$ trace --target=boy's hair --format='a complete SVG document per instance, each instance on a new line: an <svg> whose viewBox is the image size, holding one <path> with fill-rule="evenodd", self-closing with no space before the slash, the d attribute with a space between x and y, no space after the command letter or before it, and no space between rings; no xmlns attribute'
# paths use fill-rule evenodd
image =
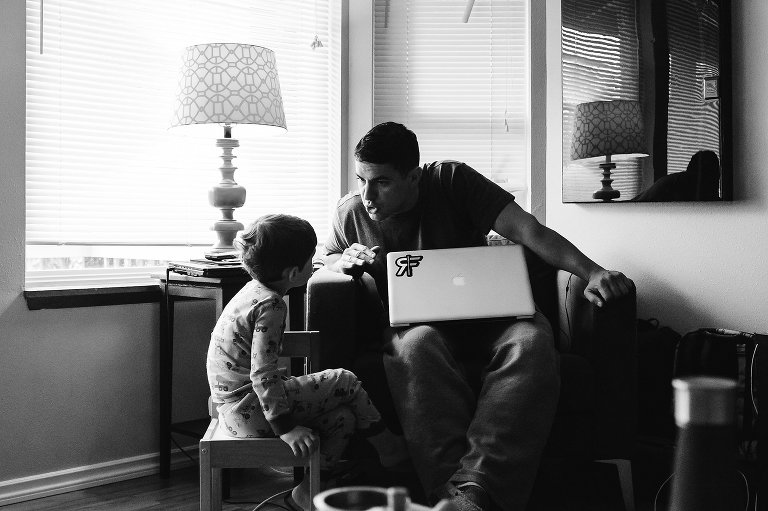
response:
<svg viewBox="0 0 768 511"><path fill-rule="evenodd" d="M308 221L294 216L282 214L268 214L257 219L237 238L236 244L240 250L243 264L252 278L264 283L280 280L284 269L295 266L301 269L314 254L317 243L316 233Z"/></svg>
<svg viewBox="0 0 768 511"><path fill-rule="evenodd" d="M401 175L405 175L411 170L419 165L420 160L419 147L416 135L402 124L391 122L385 122L375 126L362 137L356 146L354 154L357 161L376 164L391 164Z"/></svg>

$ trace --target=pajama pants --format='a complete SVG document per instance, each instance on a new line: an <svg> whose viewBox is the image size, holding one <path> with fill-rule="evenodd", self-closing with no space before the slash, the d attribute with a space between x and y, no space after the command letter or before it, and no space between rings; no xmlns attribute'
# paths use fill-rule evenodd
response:
<svg viewBox="0 0 768 511"><path fill-rule="evenodd" d="M320 438L321 470L327 471L332 469L342 454L355 430L367 430L371 425L380 421L381 417L355 374L345 369L330 369L315 373L282 379L293 417L297 423L314 430ZM219 405L218 410L220 419L228 432L233 436L244 438L274 437L274 433L263 414L258 398L255 393L248 393L239 401Z"/></svg>
<svg viewBox="0 0 768 511"><path fill-rule="evenodd" d="M384 365L396 409L414 465L427 495L438 497L447 482L475 481L484 487L498 506L505 511L524 509L532 489L542 453L553 421L559 394L559 359L548 320L539 311L531 320L422 325L386 330Z"/></svg>

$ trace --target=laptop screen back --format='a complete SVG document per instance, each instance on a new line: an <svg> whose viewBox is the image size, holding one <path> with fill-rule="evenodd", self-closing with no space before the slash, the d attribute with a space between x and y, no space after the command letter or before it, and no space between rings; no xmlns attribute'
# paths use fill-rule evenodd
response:
<svg viewBox="0 0 768 511"><path fill-rule="evenodd" d="M446 249L393 252L387 254L387 274L390 323L394 326L440 321L531 317L535 310L523 248L519 245Z"/></svg>

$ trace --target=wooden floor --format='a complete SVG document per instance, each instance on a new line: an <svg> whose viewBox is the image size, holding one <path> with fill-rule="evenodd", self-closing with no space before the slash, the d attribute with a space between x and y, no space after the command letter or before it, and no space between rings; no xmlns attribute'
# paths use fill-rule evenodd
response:
<svg viewBox="0 0 768 511"><path fill-rule="evenodd" d="M189 511L198 510L199 488L197 465L172 472L170 479L163 479L155 475L0 507L0 511L142 511L146 510ZM538 486L528 511L613 511L622 509L616 476L603 464L595 464L590 468L570 471L548 479L558 482L558 489L554 490L546 485ZM289 489L293 486L292 469L239 469L232 473L231 498L223 503L223 511L250 511L263 500L281 491ZM655 492L669 473L669 452L662 450L655 451L647 449L638 453L634 463L636 511L654 511ZM410 486L410 479L382 479L378 473L375 479L380 486ZM285 511L283 499L279 498L261 508L266 511ZM372 484L370 480L352 482L346 485ZM551 498L558 493L562 498Z"/></svg>
<svg viewBox="0 0 768 511"><path fill-rule="evenodd" d="M173 471L169 479L162 479L156 475L130 480L1 507L2 511L141 511L147 510L161 511L189 511L198 509L199 487L197 466ZM292 487L293 476L286 473L280 473L270 469L245 469L233 471L231 497L222 504L223 511L250 511L260 502L278 492ZM268 504L260 509L267 511L285 511L282 497L274 500L274 505Z"/></svg>

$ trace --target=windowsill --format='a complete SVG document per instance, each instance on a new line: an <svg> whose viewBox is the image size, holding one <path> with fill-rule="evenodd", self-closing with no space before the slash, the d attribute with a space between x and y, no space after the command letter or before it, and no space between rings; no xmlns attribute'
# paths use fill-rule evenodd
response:
<svg viewBox="0 0 768 511"><path fill-rule="evenodd" d="M118 305L159 302L161 295L159 285L145 284L143 285L103 286L95 287L67 288L39 288L23 292L29 310L56 309L113 305Z"/></svg>

